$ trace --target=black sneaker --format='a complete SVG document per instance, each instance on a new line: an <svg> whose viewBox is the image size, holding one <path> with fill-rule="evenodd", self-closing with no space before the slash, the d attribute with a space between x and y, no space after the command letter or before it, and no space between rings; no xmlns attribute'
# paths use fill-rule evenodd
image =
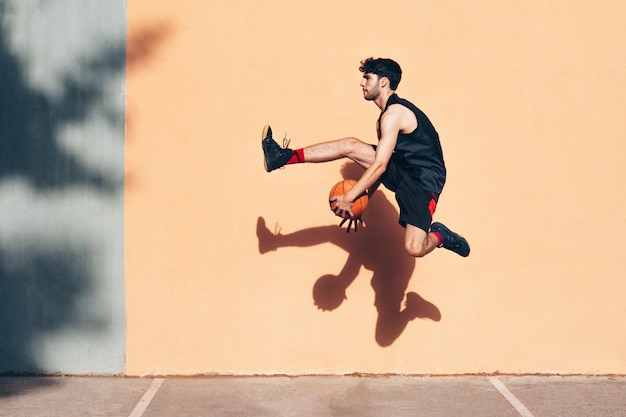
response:
<svg viewBox="0 0 626 417"><path fill-rule="evenodd" d="M442 240L442 246L447 249L452 251L464 257L468 256L470 252L470 248L468 243L465 238L451 231L447 227L440 223L436 222L431 225L431 232L437 232L441 234Z"/></svg>
<svg viewBox="0 0 626 417"><path fill-rule="evenodd" d="M264 154L264 163L266 171L269 172L284 166L292 156L293 152L288 146L289 142L286 138L283 141L283 147L280 147L276 141L272 137L272 131L270 126L266 125L263 130L262 137L262 146Z"/></svg>

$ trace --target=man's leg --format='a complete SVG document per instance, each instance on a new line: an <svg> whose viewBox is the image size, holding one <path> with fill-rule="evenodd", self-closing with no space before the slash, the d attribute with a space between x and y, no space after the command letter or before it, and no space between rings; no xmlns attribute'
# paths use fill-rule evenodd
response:
<svg viewBox="0 0 626 417"><path fill-rule="evenodd" d="M405 248L408 253L415 257L422 257L428 254L438 247L443 247L456 253L464 257L468 256L470 252L470 247L465 238L452 231L442 224L437 222L432 224L430 232L426 232L418 227L408 224L406 225L405 238Z"/></svg>
<svg viewBox="0 0 626 417"><path fill-rule="evenodd" d="M364 168L368 168L373 162L375 158L375 150L371 145L367 144L356 138L350 137L328 142L324 142L303 148L305 162L317 163L330 161L342 158L348 158L362 166Z"/></svg>
<svg viewBox="0 0 626 417"><path fill-rule="evenodd" d="M345 138L333 141L321 143L304 148L293 150L287 147L287 143L280 147L273 138L270 126L265 126L262 136L262 145L264 153L264 161L266 170L269 172L288 164L308 162L312 162L317 163L330 161L346 157L352 160L365 168L369 167L373 162L375 158L375 151L373 147L355 138Z"/></svg>
<svg viewBox="0 0 626 417"><path fill-rule="evenodd" d="M421 229L408 223L405 229L405 249L411 256L418 257L423 257L431 252L440 245L438 237L431 232L428 233Z"/></svg>

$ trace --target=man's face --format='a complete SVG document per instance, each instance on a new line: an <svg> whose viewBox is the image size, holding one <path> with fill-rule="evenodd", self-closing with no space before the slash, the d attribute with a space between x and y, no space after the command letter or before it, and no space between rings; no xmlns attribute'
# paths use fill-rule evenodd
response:
<svg viewBox="0 0 626 417"><path fill-rule="evenodd" d="M375 100L380 94L380 78L378 75L370 73L364 73L360 85L363 91L364 98L367 100Z"/></svg>

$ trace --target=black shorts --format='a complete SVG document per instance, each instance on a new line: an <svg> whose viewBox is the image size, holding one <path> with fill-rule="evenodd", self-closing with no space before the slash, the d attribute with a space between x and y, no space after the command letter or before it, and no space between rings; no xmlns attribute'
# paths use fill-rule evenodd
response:
<svg viewBox="0 0 626 417"><path fill-rule="evenodd" d="M428 232L432 222L432 216L435 211L439 195L431 191L424 190L419 184L417 180L410 176L408 172L401 167L392 157L388 164L386 172L381 177L381 181L384 186L395 193L396 200L399 206L400 211L399 218L399 224L405 227L409 224Z"/></svg>

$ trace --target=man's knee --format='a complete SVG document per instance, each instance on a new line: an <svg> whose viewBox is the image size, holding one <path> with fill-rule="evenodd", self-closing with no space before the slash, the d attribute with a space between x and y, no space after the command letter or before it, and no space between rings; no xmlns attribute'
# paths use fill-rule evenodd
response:
<svg viewBox="0 0 626 417"><path fill-rule="evenodd" d="M424 256L429 253L429 252L425 246L424 243L406 242L405 247L405 249L409 255L414 256L412 257L420 258Z"/></svg>
<svg viewBox="0 0 626 417"><path fill-rule="evenodd" d="M364 144L362 141L357 138L353 137L348 137L341 139L342 146L344 150L344 152L349 153L353 152L359 148L357 147L359 147Z"/></svg>
<svg viewBox="0 0 626 417"><path fill-rule="evenodd" d="M351 159L366 168L372 163L375 157L375 151L373 147L357 138L353 137L347 137L342 139L341 139L343 155Z"/></svg>
<svg viewBox="0 0 626 417"><path fill-rule="evenodd" d="M425 231L409 224L407 224L406 228L405 245L405 249L408 254L414 257L419 258L423 257L430 253L437 246L436 239Z"/></svg>

